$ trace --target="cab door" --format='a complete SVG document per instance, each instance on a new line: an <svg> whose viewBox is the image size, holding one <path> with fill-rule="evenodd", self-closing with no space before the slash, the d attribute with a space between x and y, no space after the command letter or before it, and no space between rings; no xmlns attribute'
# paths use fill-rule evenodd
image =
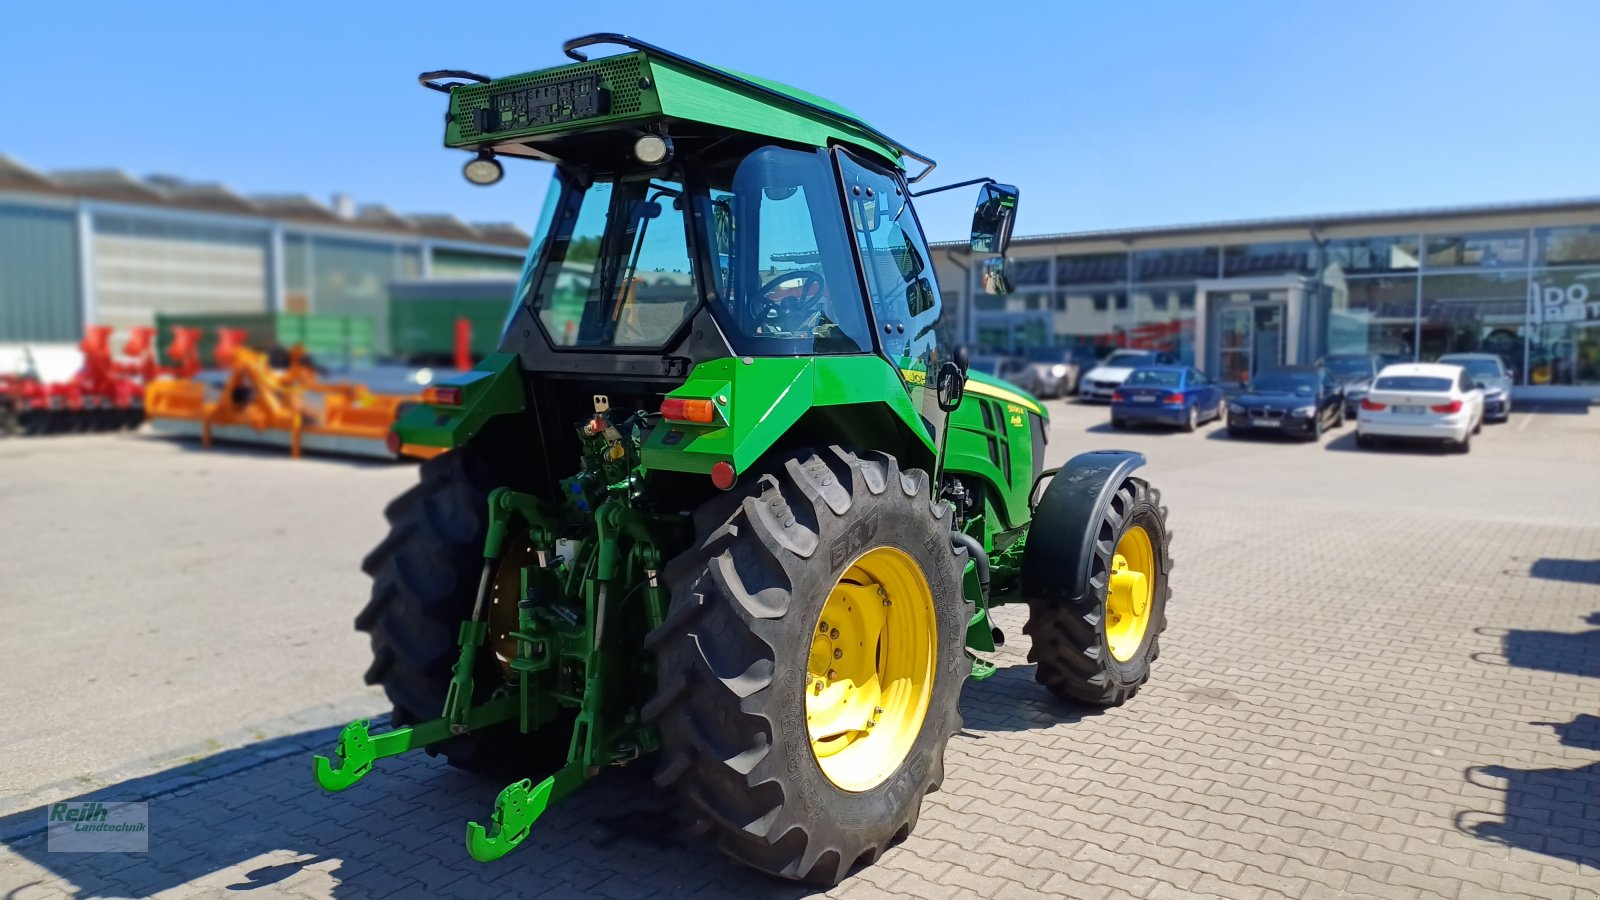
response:
<svg viewBox="0 0 1600 900"><path fill-rule="evenodd" d="M939 409L936 392L929 382L942 358L937 331L943 309L929 249L900 174L840 148L835 150L841 186L863 280L868 297L875 338L881 355L895 366L935 441L945 426L946 414Z"/></svg>

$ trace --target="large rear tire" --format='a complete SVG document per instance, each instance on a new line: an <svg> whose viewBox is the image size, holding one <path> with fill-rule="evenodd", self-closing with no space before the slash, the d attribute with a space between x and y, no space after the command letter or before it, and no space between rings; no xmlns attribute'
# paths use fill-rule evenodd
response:
<svg viewBox="0 0 1600 900"><path fill-rule="evenodd" d="M1098 522L1088 589L1075 604L1052 599L1029 600L1030 614L1024 631L1033 638L1028 660L1036 664L1036 680L1061 699L1101 706L1119 706L1132 697L1149 678L1151 663L1159 656L1159 636L1166 626L1165 607L1170 594L1166 576L1170 565L1170 540L1166 528L1166 510L1156 492L1142 478L1124 478Z"/></svg>
<svg viewBox="0 0 1600 900"><path fill-rule="evenodd" d="M869 864L914 828L924 795L941 787L947 738L960 727L959 694L971 665L963 650L970 608L961 592L966 553L952 548L949 509L932 501L927 473L900 469L893 456L831 448L789 455L696 512L696 545L665 569L674 597L668 619L646 642L656 654L661 687L644 716L660 728L663 750L657 783L675 788L720 852L766 873L826 885L836 884L856 866Z"/></svg>
<svg viewBox="0 0 1600 900"><path fill-rule="evenodd" d="M421 463L419 483L387 505L390 534L363 560L362 569L374 579L370 601L356 618L354 627L370 635L374 659L364 678L368 684L380 684L394 707L392 722L397 725L413 724L440 716L458 652L460 624L471 615L482 570L489 492L504 483L486 454L465 446ZM564 717L528 736L520 733L513 722L454 738L428 750L444 753L451 766L486 774L512 775L551 771L566 762L570 730ZM474 673L474 702L483 702L506 678L490 647L480 648ZM514 608L517 598L496 596L493 602Z"/></svg>

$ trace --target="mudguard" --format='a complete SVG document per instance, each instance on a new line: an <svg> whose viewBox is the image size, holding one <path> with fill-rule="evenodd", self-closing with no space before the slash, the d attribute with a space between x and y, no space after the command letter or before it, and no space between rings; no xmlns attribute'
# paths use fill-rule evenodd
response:
<svg viewBox="0 0 1600 900"><path fill-rule="evenodd" d="M1072 458L1051 478L1035 507L1021 563L1021 595L1028 600L1055 600L1065 603L1078 602L1088 593L1096 527L1104 510L1125 478L1147 461L1141 454L1131 451L1105 450L1085 452Z"/></svg>

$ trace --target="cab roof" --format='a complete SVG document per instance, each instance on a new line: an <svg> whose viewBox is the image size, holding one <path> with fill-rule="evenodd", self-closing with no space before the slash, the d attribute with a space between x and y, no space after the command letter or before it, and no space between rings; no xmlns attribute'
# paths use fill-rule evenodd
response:
<svg viewBox="0 0 1600 900"><path fill-rule="evenodd" d="M494 79L457 71L424 74L423 84L451 94L444 144L459 149L492 150L498 154L556 159L550 138L587 132L624 131L643 135L647 127L664 123L669 135L674 121L742 132L817 147L843 142L875 154L899 167L903 156L923 163L927 168L908 180L917 181L933 168L934 162L880 132L855 113L820 96L767 79L709 65L624 35L604 32L573 39L563 46L572 64ZM579 49L595 45L619 45L634 51L591 60ZM430 83L430 76L448 75L480 82Z"/></svg>

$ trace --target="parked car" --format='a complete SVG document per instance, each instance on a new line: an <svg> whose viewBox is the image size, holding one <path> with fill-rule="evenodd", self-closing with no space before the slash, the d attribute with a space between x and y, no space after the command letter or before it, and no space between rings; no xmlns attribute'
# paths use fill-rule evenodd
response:
<svg viewBox="0 0 1600 900"><path fill-rule="evenodd" d="M1071 395L1076 389L1081 369L1073 347L1040 347L1029 351L1020 384L1037 398L1045 399Z"/></svg>
<svg viewBox="0 0 1600 900"><path fill-rule="evenodd" d="M973 356L969 362L969 368L1008 382L1024 389L1029 390L1024 378L1027 365L1022 359L1009 356L986 356Z"/></svg>
<svg viewBox="0 0 1600 900"><path fill-rule="evenodd" d="M1357 424L1357 445L1370 448L1380 439L1395 439L1443 441L1463 453L1470 452L1470 437L1481 429L1484 409L1484 393L1466 369L1458 365L1409 363L1389 366L1381 371L1367 397L1362 401Z"/></svg>
<svg viewBox="0 0 1600 900"><path fill-rule="evenodd" d="M1175 364L1177 360L1173 354L1148 350L1124 350L1113 352L1080 378L1078 386L1078 396L1081 401L1110 401L1114 392L1136 367L1147 364Z"/></svg>
<svg viewBox="0 0 1600 900"><path fill-rule="evenodd" d="M1327 428L1340 428L1346 419L1343 389L1327 368L1320 366L1283 366L1265 370L1257 375L1241 393L1234 396L1228 403L1228 431L1231 436L1249 433L1289 433L1317 441Z"/></svg>
<svg viewBox="0 0 1600 900"><path fill-rule="evenodd" d="M1441 364L1458 365L1465 369L1476 385L1484 392L1484 420L1490 422L1504 422L1509 419L1511 410L1511 391L1513 379L1502 358L1494 353L1455 353L1442 356L1436 361Z"/></svg>
<svg viewBox="0 0 1600 900"><path fill-rule="evenodd" d="M1355 418L1361 398L1365 397L1378 373L1389 361L1379 354L1329 354L1317 363L1327 368L1344 389L1346 418Z"/></svg>
<svg viewBox="0 0 1600 900"><path fill-rule="evenodd" d="M1194 431L1202 421L1220 420L1225 414L1226 404L1222 386L1195 368L1181 365L1149 365L1136 368L1113 393L1111 405L1111 424L1113 428L1122 428L1129 424L1163 424L1182 427L1185 431Z"/></svg>

